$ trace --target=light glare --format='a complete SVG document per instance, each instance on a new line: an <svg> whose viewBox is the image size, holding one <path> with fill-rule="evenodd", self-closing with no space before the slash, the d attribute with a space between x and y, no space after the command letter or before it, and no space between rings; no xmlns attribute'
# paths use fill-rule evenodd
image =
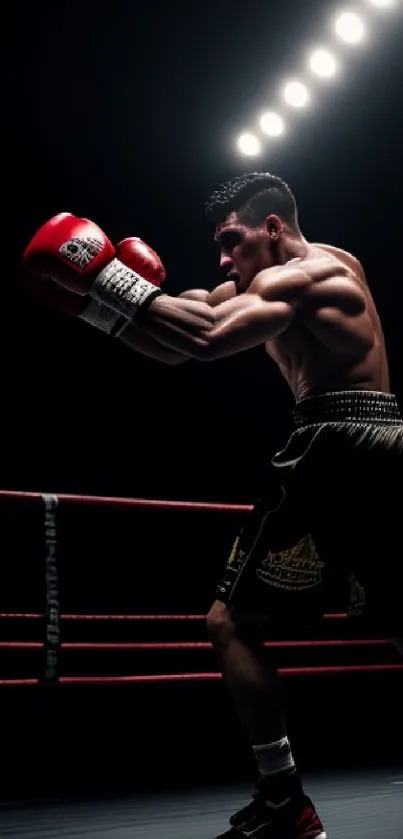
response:
<svg viewBox="0 0 403 839"><path fill-rule="evenodd" d="M273 112L268 112L263 114L260 120L260 126L262 131L269 136L276 137L282 135L284 132L284 122L281 116Z"/></svg>
<svg viewBox="0 0 403 839"><path fill-rule="evenodd" d="M286 84L284 90L284 97L287 103L293 107L300 108L306 106L309 100L309 91L303 83L297 81L293 81Z"/></svg>
<svg viewBox="0 0 403 839"><path fill-rule="evenodd" d="M337 35L344 41L347 43L352 44L358 43L363 40L365 32L364 24L361 18L355 12L343 12L337 17L335 26Z"/></svg>
<svg viewBox="0 0 403 839"><path fill-rule="evenodd" d="M254 156L258 155L261 151L261 145L257 137L250 133L244 133L239 137L238 144L239 151L244 155L249 156Z"/></svg>
<svg viewBox="0 0 403 839"><path fill-rule="evenodd" d="M329 78L335 75L337 70L337 65L336 60L330 52L324 49L317 49L312 52L310 59L310 66L312 71L318 76L322 78Z"/></svg>
<svg viewBox="0 0 403 839"><path fill-rule="evenodd" d="M387 7L394 6L395 4L395 0L367 0L370 4L379 7Z"/></svg>

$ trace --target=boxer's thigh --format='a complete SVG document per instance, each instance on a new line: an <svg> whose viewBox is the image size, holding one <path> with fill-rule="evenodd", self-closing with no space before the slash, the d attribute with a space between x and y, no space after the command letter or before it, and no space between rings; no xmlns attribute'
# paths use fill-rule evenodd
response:
<svg viewBox="0 0 403 839"><path fill-rule="evenodd" d="M324 565L315 544L311 520L307 513L309 506L302 471L293 470L270 499L260 501L251 514L235 544L227 564L223 578L216 590L217 597L225 601L235 614L255 614L265 617L265 621L288 626L304 623L315 623L322 614L326 601L326 581L323 573Z"/></svg>
<svg viewBox="0 0 403 839"><path fill-rule="evenodd" d="M365 438L358 443L339 434L330 443L326 457L321 458L315 468L315 521L313 528L318 549L326 564L329 580L347 580L352 571L365 590L365 613L368 620L386 626L387 621L394 621L399 612L399 589L397 585L403 554L401 550L401 499L403 494L402 479L402 462L390 448L383 446L381 437L379 443L370 438L368 445Z"/></svg>

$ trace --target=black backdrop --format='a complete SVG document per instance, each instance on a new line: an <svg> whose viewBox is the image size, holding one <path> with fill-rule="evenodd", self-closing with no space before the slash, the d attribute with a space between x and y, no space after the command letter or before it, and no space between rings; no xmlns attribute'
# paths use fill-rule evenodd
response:
<svg viewBox="0 0 403 839"><path fill-rule="evenodd" d="M2 8L3 267L0 342L2 362L2 488L68 492L249 502L261 491L272 449L283 443L290 426L291 398L278 372L260 349L210 365L193 363L172 369L144 359L83 325L48 312L24 297L19 282L18 262L24 245L40 223L63 209L95 220L114 241L138 234L159 251L167 267L167 289L174 294L187 287L213 287L218 279L216 246L202 204L217 182L251 169L271 169L289 181L297 195L303 232L311 240L329 242L351 251L362 260L384 323L394 389L402 403L401 152L403 136L400 95L402 78L401 21L373 11L372 39L363 48L340 50L344 71L339 81L319 92L311 112L294 118L289 137L256 162L236 157L231 141L269 99L283 75L299 68L315 31L326 43L331 6L317 0L299 7L289 0L269 10L266 2L255 0L247 5L230 2L134 4L126 0L102 8L98 2L4 2ZM55 694L4 698L4 710L10 724L14 787L22 776L18 761L43 749L49 763L57 759L58 772L68 786L60 757L68 744L80 755L87 730L91 767L99 781L120 776L112 769L125 751L133 698L109 692L55 700ZM168 741L188 706L202 752L219 739L221 714L230 714L217 699L216 686L172 694L176 710ZM154 609L167 597L172 609L185 601L207 610L213 578L213 554L226 550L227 536L219 535L206 564L205 588L188 591L176 574L154 590ZM366 700L393 708L382 683L375 681L340 685L339 694L355 694L357 705L340 715L341 732ZM3 525L2 578L19 576L13 543ZM294 693L295 711L304 707L303 720L311 720L318 693L304 685ZM321 761L326 757L319 745L329 722L320 713L313 737ZM93 565L89 560L80 566L80 581L91 596ZM90 713L94 700L105 710L102 738ZM130 607L151 607L150 591L144 586L144 600L138 589ZM153 705L146 694L135 709L137 723ZM341 714L330 686L320 704ZM337 750L343 766L353 758L340 736ZM385 753L380 711L375 722L382 759ZM224 743L239 742L230 722ZM28 576L22 579L22 602L30 593ZM147 744L137 724L136 731L146 761ZM201 715L208 697L211 724ZM85 787L91 773L76 768ZM167 697L153 695L153 701L166 707ZM295 715L297 734L302 732L301 714ZM195 532L186 532L190 553ZM48 789L56 775L48 769Z"/></svg>
<svg viewBox="0 0 403 839"><path fill-rule="evenodd" d="M204 218L203 201L218 182L249 169L271 169L289 180L298 198L302 228L308 239L330 242L350 250L362 259L384 322L395 391L402 395L401 271L400 266L401 213L400 206L402 125L398 92L402 74L398 13L372 12L371 38L365 46L339 50L343 73L336 83L319 87L311 111L292 119L288 136L259 159L239 158L232 145L238 131L252 122L277 90L281 78L303 65L306 49L316 38L328 42L331 8L315 1L296 10L290 1L267 13L267 4L256 0L238 17L236 3L205 3L195 8L181 2L143 4L140 8L125 0L102 13L98 3L5 2L3 6L4 35L2 48L3 174L3 294L1 327L3 428L2 485L6 487L154 496L239 500L253 498L271 450L287 433L291 399L273 364L258 350L211 365L192 364L173 370L148 361L90 329L46 311L24 298L18 282L18 259L35 227L62 209L95 219L114 241L129 235L140 235L161 253L168 272L167 289L174 293L186 287L212 287L217 281L217 254L210 225Z"/></svg>

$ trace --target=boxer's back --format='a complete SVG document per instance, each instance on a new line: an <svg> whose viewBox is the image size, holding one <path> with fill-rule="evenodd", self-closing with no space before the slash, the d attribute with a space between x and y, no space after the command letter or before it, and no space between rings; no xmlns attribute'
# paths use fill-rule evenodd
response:
<svg viewBox="0 0 403 839"><path fill-rule="evenodd" d="M367 309L374 332L374 345L364 358L357 360L326 345L326 331L322 324L316 329L315 317L305 318L298 316L287 330L275 339L266 343L266 350L278 366L293 392L297 400L311 394L329 391L356 389L389 392L389 372L383 333L380 321L360 263L351 255L333 246L320 244L312 246L310 256L319 255L321 251L329 252L354 271L359 280L367 300Z"/></svg>

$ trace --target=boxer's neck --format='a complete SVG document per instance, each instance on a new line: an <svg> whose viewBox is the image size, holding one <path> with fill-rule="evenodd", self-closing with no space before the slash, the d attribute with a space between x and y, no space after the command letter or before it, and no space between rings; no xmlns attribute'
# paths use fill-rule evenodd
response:
<svg viewBox="0 0 403 839"><path fill-rule="evenodd" d="M275 253L275 264L279 265L284 264L292 259L299 258L305 258L309 252L310 246L306 239L301 235L297 235L294 233L285 233L279 242L278 240L274 249Z"/></svg>

